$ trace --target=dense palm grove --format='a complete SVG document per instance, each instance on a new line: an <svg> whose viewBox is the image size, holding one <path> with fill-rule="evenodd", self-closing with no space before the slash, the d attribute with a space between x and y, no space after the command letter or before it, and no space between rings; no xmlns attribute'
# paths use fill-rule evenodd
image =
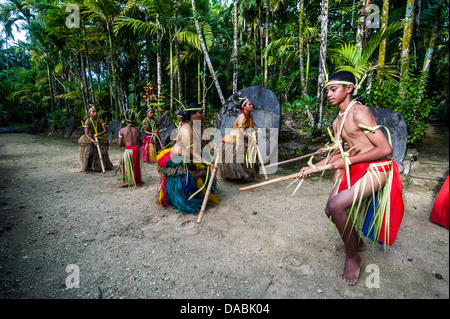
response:
<svg viewBox="0 0 450 319"><path fill-rule="evenodd" d="M0 108L2 124L14 122L31 123L45 116L59 128L64 128L68 117L84 118L90 104L99 107L102 118L117 119L127 108L143 111L150 105L172 116L186 103L198 100L204 107L209 121L214 121L214 115L233 92L252 85L264 85L276 93L282 105L283 113L291 115L303 124L305 134L324 130L336 113L327 103L323 88L327 75L337 70L351 70L359 83L358 94L365 96L367 106L388 108L402 113L407 121L410 144L419 141L425 134L430 116L448 117L448 40L449 0L382 0L378 1L334 0L299 1L287 0L237 0L233 1L201 0L78 0L63 1L51 0L2 0L0 5L1 33L0 80ZM27 41L14 42L14 31L18 28L26 30Z"/></svg>

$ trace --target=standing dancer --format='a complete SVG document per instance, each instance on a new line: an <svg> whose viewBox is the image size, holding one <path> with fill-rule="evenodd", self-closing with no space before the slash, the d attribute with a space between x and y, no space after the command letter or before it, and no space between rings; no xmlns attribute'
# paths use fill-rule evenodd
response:
<svg viewBox="0 0 450 319"><path fill-rule="evenodd" d="M167 148L163 150L157 155L158 171L161 175L161 179L157 194L157 202L161 207L172 206L178 209L178 212L194 214L195 215L200 211L208 183L211 176L212 169L216 169L210 160L204 158L201 153L202 131L196 126L196 121L203 122L204 118L202 107L198 103L193 102L186 108L183 114L182 124L179 130L176 143L172 148ZM208 203L214 205L219 203L216 186L214 184L209 196Z"/></svg>
<svg viewBox="0 0 450 319"><path fill-rule="evenodd" d="M257 161L256 163L257 149L257 143L253 136L254 128L252 112L255 109L252 103L249 99L245 98L241 100L239 111L241 112L234 122L232 131L222 139L223 152L222 155L222 163L219 167L220 173L222 178L233 180L250 181L256 180L259 168Z"/></svg>
<svg viewBox="0 0 450 319"><path fill-rule="evenodd" d="M146 173L142 158L142 155L139 148L142 143L139 130L135 126L137 116L133 110L128 110L125 114L125 122L127 126L121 129L119 132L118 147L125 145L125 151L123 157L121 158L119 166L122 174L123 183L118 187L124 187L133 185L138 186L142 185L147 179Z"/></svg>
<svg viewBox="0 0 450 319"><path fill-rule="evenodd" d="M339 108L339 116L333 121L334 139L334 148L327 158L315 164L319 166L330 164L332 170L340 170L336 185L330 195L325 208L326 214L336 226L345 244L339 248L346 253L345 265L342 277L348 285L353 285L357 282L363 261L357 252L365 249L365 245L358 232L376 242L392 245L395 240L403 217L404 207L402 196L402 184L397 165L391 157L393 151L390 143L381 130L370 110L352 97L356 81L352 73L345 71L332 74L325 86L329 102ZM305 167L300 170L301 177L308 177L307 171L310 167ZM344 150L344 140L348 144Z"/></svg>
<svg viewBox="0 0 450 319"><path fill-rule="evenodd" d="M98 113L96 107L91 107L88 111L88 117L82 125L84 129L84 134L78 139L79 151L79 157L81 169L83 171L87 171L98 172L102 171L102 165L99 152L98 151L97 145L99 145L100 150L103 161L103 165L107 170L111 170L113 166L112 162L110 161L108 153L109 145L108 139L103 137L107 132L106 124L103 120L98 118ZM97 137L98 143L96 140Z"/></svg>
<svg viewBox="0 0 450 319"><path fill-rule="evenodd" d="M142 125L142 129L145 134L143 138L142 151L143 161L147 163L152 163L156 162L156 155L162 147L160 144L161 139L159 133L157 129L156 122L153 118L154 114L154 110L151 108L147 110L147 118L143 120Z"/></svg>

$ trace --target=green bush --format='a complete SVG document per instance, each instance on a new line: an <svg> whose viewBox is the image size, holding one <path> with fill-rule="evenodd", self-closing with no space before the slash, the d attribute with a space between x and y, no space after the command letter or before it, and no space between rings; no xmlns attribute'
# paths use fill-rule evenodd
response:
<svg viewBox="0 0 450 319"><path fill-rule="evenodd" d="M404 116L407 127L408 135L408 143L413 144L420 141L425 135L429 125L428 120L436 104L433 98L429 98L424 94L426 83L421 82L421 73L414 74L412 70L409 70L409 76L403 83L403 89L398 81L390 81L377 77L373 80L371 92L365 96L367 106L377 108L386 108L400 113Z"/></svg>

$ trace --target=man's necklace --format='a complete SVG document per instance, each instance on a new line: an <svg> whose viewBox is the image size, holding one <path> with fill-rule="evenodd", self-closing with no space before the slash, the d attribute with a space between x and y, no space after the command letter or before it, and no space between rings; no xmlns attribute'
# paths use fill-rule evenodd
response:
<svg viewBox="0 0 450 319"><path fill-rule="evenodd" d="M349 104L347 108L343 113L339 112L339 116L341 116L341 117L345 115L345 114L349 112L349 111L353 106L353 105L357 103L357 100L352 100Z"/></svg>

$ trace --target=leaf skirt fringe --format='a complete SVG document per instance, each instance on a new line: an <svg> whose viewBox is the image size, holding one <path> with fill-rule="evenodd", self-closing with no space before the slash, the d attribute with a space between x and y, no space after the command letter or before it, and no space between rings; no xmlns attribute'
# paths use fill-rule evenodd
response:
<svg viewBox="0 0 450 319"><path fill-rule="evenodd" d="M162 207L171 206L177 208L179 213L186 214L186 213L195 215L200 211L206 191L206 186L209 182L210 176L205 165L200 163L184 163L182 157L171 153L171 149L164 149L157 155L158 171L161 175L161 179L158 188L156 198L158 205ZM219 202L217 191L216 178L212 186L208 200L208 204L216 206Z"/></svg>
<svg viewBox="0 0 450 319"><path fill-rule="evenodd" d="M391 246L394 242L401 224L404 212L404 205L402 197L402 184L397 164L393 160L387 161L379 161L368 163L359 163L350 166L350 179L351 185L355 187L353 202L351 207L348 212L348 219L346 227L351 227L363 234L365 237L372 240L374 244L378 243ZM341 170L341 174L338 179L339 187L337 193L347 188L347 181L345 177L345 172ZM380 191L374 189L374 179L381 180L383 174L386 179L385 184ZM368 198L364 199L361 197L367 187L371 187L372 193Z"/></svg>
<svg viewBox="0 0 450 319"><path fill-rule="evenodd" d="M102 172L102 169L99 155L95 144L90 141L84 134L78 139L79 153L79 157L80 167L82 171ZM109 143L107 139L99 138L99 143L104 165L106 170L111 170L113 167L113 165L109 158L108 150L109 148Z"/></svg>

